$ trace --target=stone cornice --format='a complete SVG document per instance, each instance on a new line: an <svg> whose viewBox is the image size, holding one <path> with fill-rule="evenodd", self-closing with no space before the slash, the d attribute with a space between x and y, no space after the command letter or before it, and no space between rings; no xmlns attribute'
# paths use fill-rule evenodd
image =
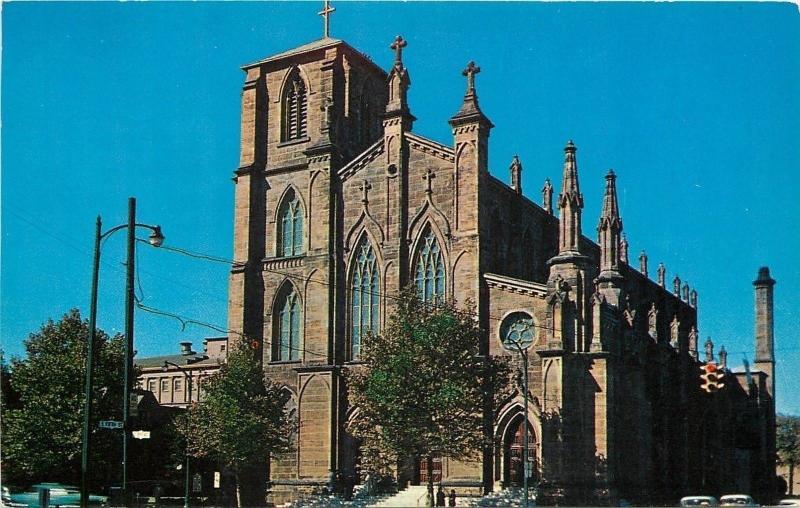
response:
<svg viewBox="0 0 800 508"><path fill-rule="evenodd" d="M411 133L405 133L410 147L424 153L428 153L447 162L455 162L455 153L453 149L447 146Z"/></svg>
<svg viewBox="0 0 800 508"><path fill-rule="evenodd" d="M354 159L339 170L340 177L344 180L356 173L361 169L377 158L380 154L384 152L384 139L381 138L371 146Z"/></svg>
<svg viewBox="0 0 800 508"><path fill-rule="evenodd" d="M497 288L501 290L536 297L544 299L547 294L547 285L530 281L523 280L496 274L486 273L482 275L490 288Z"/></svg>

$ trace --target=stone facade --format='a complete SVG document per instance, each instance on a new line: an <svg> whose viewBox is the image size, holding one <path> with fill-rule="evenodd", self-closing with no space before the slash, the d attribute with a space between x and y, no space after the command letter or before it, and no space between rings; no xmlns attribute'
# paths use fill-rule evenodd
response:
<svg viewBox="0 0 800 508"><path fill-rule="evenodd" d="M522 161L512 158L509 186L488 173L489 135L493 125L479 107L475 81L480 69L471 62L464 71L467 85L460 109L449 121L454 139L446 146L413 132L414 119L406 97L411 78L401 55L406 44L399 35L391 46L396 58L388 73L345 42L328 37L246 66L242 103L240 166L235 173L234 267L230 275L229 320L232 340L249 340L261 348L265 375L287 386L300 424L294 453L271 460L272 501L282 501L327 483L332 474L357 476L358 445L347 433L347 423L358 411L348 406L342 372L357 367L358 333L365 326L379 331L394 308L394 296L409 283L458 302L473 301L485 335L482 350L490 355L514 355L501 344L513 322L533 336L529 367L531 409L525 416L520 389L491 419L495 448L471 464L442 460L441 483L482 492L520 481L519 430L524 419L530 424L534 477L544 497L557 501L585 503L591 500L675 501L680 493L721 493L742 488L764 497L773 475L774 426L771 320L759 329L756 370L732 375L727 388L713 395L700 391L696 294L676 276L668 288L663 264L655 282L647 276L647 255L641 252L638 269L630 266L613 171L607 174L597 244L582 234L583 196L580 189L576 145L567 142L560 192L553 203L553 186L546 180L540 206L522 194ZM400 481L418 482L424 472L417 465L399 468ZM356 290L366 279L373 285L367 294ZM433 264L430 281L420 265Z"/></svg>

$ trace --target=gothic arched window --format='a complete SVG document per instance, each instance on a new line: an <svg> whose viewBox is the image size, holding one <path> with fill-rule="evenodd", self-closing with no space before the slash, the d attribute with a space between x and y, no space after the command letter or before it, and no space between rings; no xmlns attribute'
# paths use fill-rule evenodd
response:
<svg viewBox="0 0 800 508"><path fill-rule="evenodd" d="M535 341L534 322L533 317L524 312L514 312L506 317L502 322L500 328L500 339L504 344L515 345L513 344L530 345Z"/></svg>
<svg viewBox="0 0 800 508"><path fill-rule="evenodd" d="M277 340L273 340L273 361L292 361L300 359L300 346L302 327L302 312L299 298L293 286L288 284L276 301L275 325L275 336Z"/></svg>
<svg viewBox="0 0 800 508"><path fill-rule="evenodd" d="M352 295L351 306L351 322L352 326L350 356L352 360L356 360L359 356L363 338L370 332L375 333L379 330L379 312L380 306L379 301L380 277L375 254L368 240L365 236L356 250L351 286Z"/></svg>
<svg viewBox="0 0 800 508"><path fill-rule="evenodd" d="M278 256L285 257L299 255L303 253L303 214L299 199L294 191L290 189L287 193L279 209L278 218Z"/></svg>
<svg viewBox="0 0 800 508"><path fill-rule="evenodd" d="M445 294L445 272L444 261L441 249L435 235L429 230L425 235L419 247L415 271L415 281L419 296L424 302L434 303L443 299Z"/></svg>
<svg viewBox="0 0 800 508"><path fill-rule="evenodd" d="M289 141L306 137L307 131L307 97L305 85L297 70L294 70L286 83L283 94L282 103L282 141Z"/></svg>

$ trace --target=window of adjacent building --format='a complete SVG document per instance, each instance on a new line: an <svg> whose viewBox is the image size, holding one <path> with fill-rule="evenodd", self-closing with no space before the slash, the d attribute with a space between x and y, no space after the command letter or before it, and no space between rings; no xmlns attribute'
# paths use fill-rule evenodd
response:
<svg viewBox="0 0 800 508"><path fill-rule="evenodd" d="M415 270L415 282L418 292L420 298L425 302L435 303L444 298L445 292L445 270L443 256L441 250L435 235L429 229L420 245Z"/></svg>
<svg viewBox="0 0 800 508"><path fill-rule="evenodd" d="M363 338L370 332L375 333L379 330L379 298L380 282L376 256L367 238L364 237L356 251L357 255L353 272L351 286L351 321L352 329L350 357L355 361L359 356Z"/></svg>
<svg viewBox="0 0 800 508"><path fill-rule="evenodd" d="M163 379L161 382L161 391L169 391L169 388L170 384L168 379Z"/></svg>
<svg viewBox="0 0 800 508"><path fill-rule="evenodd" d="M182 380L179 378L175 378L173 382L174 390L175 391L182 391Z"/></svg>
<svg viewBox="0 0 800 508"><path fill-rule="evenodd" d="M528 314L524 312L514 312L506 317L502 322L500 328L500 338L502 342L512 344L514 343L527 344L534 342L535 338L535 330L533 318Z"/></svg>
<svg viewBox="0 0 800 508"><path fill-rule="evenodd" d="M148 390L154 393L156 392L157 387L157 383L155 379L152 379L148 381Z"/></svg>
<svg viewBox="0 0 800 508"><path fill-rule="evenodd" d="M285 257L299 255L303 253L303 214L299 199L293 189L290 189L285 196L283 202L280 207L278 217L279 239L278 254Z"/></svg>
<svg viewBox="0 0 800 508"><path fill-rule="evenodd" d="M276 303L276 307L278 311L276 316L277 322L276 330L278 339L278 346L274 352L273 360L282 361L290 361L299 360L300 356L300 345L302 314L299 298L293 286L287 285Z"/></svg>
<svg viewBox="0 0 800 508"><path fill-rule="evenodd" d="M284 91L282 103L283 116L282 121L282 141L288 141L305 138L307 133L307 97L305 84L295 68L287 81Z"/></svg>

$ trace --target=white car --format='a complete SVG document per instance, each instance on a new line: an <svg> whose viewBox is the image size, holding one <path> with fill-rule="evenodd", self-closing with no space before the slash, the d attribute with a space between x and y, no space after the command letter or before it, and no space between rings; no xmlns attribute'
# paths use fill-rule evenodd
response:
<svg viewBox="0 0 800 508"><path fill-rule="evenodd" d="M689 507L704 506L715 507L720 506L716 498L712 496L687 496L680 499L680 507Z"/></svg>
<svg viewBox="0 0 800 508"><path fill-rule="evenodd" d="M778 506L800 506L800 499L783 499L779 501Z"/></svg>
<svg viewBox="0 0 800 508"><path fill-rule="evenodd" d="M752 507L757 507L758 505L751 496L742 494L734 494L732 495L725 495L720 498L720 506Z"/></svg>

